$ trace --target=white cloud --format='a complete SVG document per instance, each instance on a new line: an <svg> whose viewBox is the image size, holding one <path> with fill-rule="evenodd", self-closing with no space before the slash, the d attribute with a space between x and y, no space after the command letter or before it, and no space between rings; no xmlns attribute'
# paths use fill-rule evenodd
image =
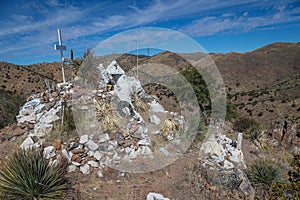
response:
<svg viewBox="0 0 300 200"><path fill-rule="evenodd" d="M273 8L273 12L269 12L268 14L263 14L259 16L253 16L247 11L243 13L239 16L237 15L233 17L229 15L215 16L205 17L194 21L190 24L183 27L180 30L185 33L189 34L193 36L206 36L211 35L222 32L231 32L229 33L236 32L234 33L240 32L244 32L256 29L262 29L275 27L280 24L294 22L300 22L300 15L293 15L297 12L294 11L299 8L295 8L291 10L285 8L285 6L281 6L274 9Z"/></svg>

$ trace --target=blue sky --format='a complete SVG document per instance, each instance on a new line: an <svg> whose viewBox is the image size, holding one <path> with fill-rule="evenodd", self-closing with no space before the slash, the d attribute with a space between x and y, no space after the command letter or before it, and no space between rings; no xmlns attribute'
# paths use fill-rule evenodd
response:
<svg viewBox="0 0 300 200"><path fill-rule="evenodd" d="M6 61L23 65L40 62L51 62L60 60L59 52L53 50L53 45L57 43L57 29L61 28L62 32L63 43L74 50L76 56L81 56L85 48L93 48L102 41L116 34L133 28L148 27L161 27L178 31L189 36L201 44L207 52L213 52L224 53L233 51L238 52L246 52L274 42L300 42L300 0L292 0L279 1L273 0L243 0L239 1L233 0L157 0L153 1L147 0L132 0L110 1L89 0L73 1L54 0L42 1L11 0L1 1L0 14L0 61ZM66 57L69 51L65 51Z"/></svg>

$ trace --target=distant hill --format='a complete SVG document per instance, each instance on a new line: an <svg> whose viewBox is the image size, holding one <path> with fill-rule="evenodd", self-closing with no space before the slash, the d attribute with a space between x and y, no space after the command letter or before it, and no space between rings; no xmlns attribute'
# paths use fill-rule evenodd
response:
<svg viewBox="0 0 300 200"><path fill-rule="evenodd" d="M228 91L228 96L230 100L235 106L239 113L255 119L266 127L275 126L282 123L284 118L299 123L300 99L300 84L300 43L274 43L250 52L244 53L210 54L221 74ZM4 90L28 96L33 93L41 92L45 90L45 78L54 83L62 81L61 66L59 62L51 63L42 63L26 66L20 66L4 62L0 62L0 72L1 76L0 83L0 88ZM163 52L152 56L146 56L140 55L138 60L140 65L147 63L160 63L165 65L174 67L176 70L180 70L187 66L189 63L179 55L169 52ZM110 55L104 60L108 62L113 58L117 58L118 63L126 72L136 66L137 59L135 55L127 54L122 55ZM194 54L185 54L185 58L203 57L203 53L196 53ZM67 65L65 71L68 78L69 76L69 69Z"/></svg>

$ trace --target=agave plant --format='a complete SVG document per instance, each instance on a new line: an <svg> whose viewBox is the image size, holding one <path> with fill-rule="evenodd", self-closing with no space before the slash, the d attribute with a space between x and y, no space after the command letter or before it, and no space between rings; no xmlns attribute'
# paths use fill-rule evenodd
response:
<svg viewBox="0 0 300 200"><path fill-rule="evenodd" d="M44 157L42 152L32 149L26 150L20 149L13 154L11 158L7 161L6 165L0 170L0 195L1 199L18 199L27 200L50 199L61 199L63 193L66 189L66 182L64 176L64 171L56 166Z"/></svg>
<svg viewBox="0 0 300 200"><path fill-rule="evenodd" d="M249 167L247 173L250 180L255 186L261 186L264 188L270 188L273 183L280 182L284 180L284 176L282 170L277 164L267 160L263 159L258 159Z"/></svg>

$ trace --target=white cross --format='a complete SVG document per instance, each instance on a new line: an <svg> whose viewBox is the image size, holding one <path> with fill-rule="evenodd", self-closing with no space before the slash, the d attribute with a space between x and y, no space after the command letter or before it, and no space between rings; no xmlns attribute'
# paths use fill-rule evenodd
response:
<svg viewBox="0 0 300 200"><path fill-rule="evenodd" d="M61 32L60 28L59 30L58 28L58 38L59 42L58 46L57 44L54 45L54 49L56 50L60 50L61 57L62 69L63 83L66 83L66 81L64 69L64 63L63 50L66 50L66 46L64 45L62 45Z"/></svg>

